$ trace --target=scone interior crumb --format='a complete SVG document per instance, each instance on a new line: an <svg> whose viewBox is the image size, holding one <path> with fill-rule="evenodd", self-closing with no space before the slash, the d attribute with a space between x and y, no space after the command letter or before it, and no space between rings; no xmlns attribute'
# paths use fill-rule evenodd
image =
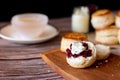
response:
<svg viewBox="0 0 120 80"><path fill-rule="evenodd" d="M90 66L95 62L96 58L96 49L93 43L87 41L84 41L80 42L74 42L70 44L72 45L68 46L70 47L66 49L66 57L67 63L71 66L75 68L85 68Z"/></svg>
<svg viewBox="0 0 120 80"><path fill-rule="evenodd" d="M95 45L96 49L96 54L97 52L96 56L97 54L97 60L102 60L108 58L108 57L110 54L110 47L106 45L101 44L97 44Z"/></svg>

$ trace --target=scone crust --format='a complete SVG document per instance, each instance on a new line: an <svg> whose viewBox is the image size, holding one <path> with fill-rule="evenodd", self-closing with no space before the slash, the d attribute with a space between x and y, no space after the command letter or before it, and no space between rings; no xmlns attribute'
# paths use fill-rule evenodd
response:
<svg viewBox="0 0 120 80"><path fill-rule="evenodd" d="M88 38L89 37L85 34L80 33L76 32L70 32L63 35L63 37L67 39L71 39L79 41L86 41Z"/></svg>
<svg viewBox="0 0 120 80"><path fill-rule="evenodd" d="M71 32L67 33L62 36L60 49L62 52L66 52L66 49L69 48L69 47L72 42L79 41L87 41L88 40L88 36L85 34L74 32Z"/></svg>
<svg viewBox="0 0 120 80"><path fill-rule="evenodd" d="M118 10L116 16L120 17L120 10Z"/></svg>
<svg viewBox="0 0 120 80"><path fill-rule="evenodd" d="M107 36L105 37L110 36L117 36L118 34L118 30L120 29L116 26L114 25L110 25L112 26L109 26L103 29L96 29L95 33L96 31L96 36Z"/></svg>
<svg viewBox="0 0 120 80"><path fill-rule="evenodd" d="M118 39L120 45L120 30L118 30L118 37L117 35Z"/></svg>
<svg viewBox="0 0 120 80"><path fill-rule="evenodd" d="M92 14L92 17L102 16L110 14L112 14L112 11L108 9L100 9L102 10L98 10Z"/></svg>
<svg viewBox="0 0 120 80"><path fill-rule="evenodd" d="M118 10L115 17L115 24L119 29L120 27L120 10Z"/></svg>
<svg viewBox="0 0 120 80"><path fill-rule="evenodd" d="M117 25L111 25L103 29L95 29L98 31L109 30L120 29L115 26Z"/></svg>
<svg viewBox="0 0 120 80"><path fill-rule="evenodd" d="M118 44L118 38L114 36L105 37L97 36L95 38L95 42L98 43L110 45L114 45Z"/></svg>
<svg viewBox="0 0 120 80"><path fill-rule="evenodd" d="M118 36L120 39L120 30L118 30Z"/></svg>

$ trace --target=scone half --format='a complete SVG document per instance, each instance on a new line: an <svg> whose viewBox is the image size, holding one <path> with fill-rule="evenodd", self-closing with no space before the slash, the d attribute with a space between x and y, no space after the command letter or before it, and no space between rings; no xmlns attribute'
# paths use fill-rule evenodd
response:
<svg viewBox="0 0 120 80"><path fill-rule="evenodd" d="M96 49L96 59L99 60L103 60L109 57L110 53L110 47L106 45L101 44L97 44L95 45Z"/></svg>
<svg viewBox="0 0 120 80"><path fill-rule="evenodd" d="M70 47L68 48L67 49L66 54L66 58L67 62L71 67L78 68L86 68L92 65L96 60L96 49L93 43L92 42L88 42L85 41L81 42L75 42L71 43Z"/></svg>

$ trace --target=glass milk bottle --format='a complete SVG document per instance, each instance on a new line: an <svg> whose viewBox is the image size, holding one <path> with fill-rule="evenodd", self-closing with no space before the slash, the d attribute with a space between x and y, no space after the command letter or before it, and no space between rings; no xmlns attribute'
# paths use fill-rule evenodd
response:
<svg viewBox="0 0 120 80"><path fill-rule="evenodd" d="M76 8L75 7L74 12L72 16L72 31L75 32L85 33L89 32L89 11L88 7L84 7L82 6L78 8Z"/></svg>

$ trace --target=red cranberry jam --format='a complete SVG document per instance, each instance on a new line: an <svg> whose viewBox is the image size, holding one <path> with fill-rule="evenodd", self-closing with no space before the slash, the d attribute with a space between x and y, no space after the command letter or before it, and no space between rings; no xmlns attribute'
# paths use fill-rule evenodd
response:
<svg viewBox="0 0 120 80"><path fill-rule="evenodd" d="M88 48L88 43L82 42L82 44L85 48L85 50L84 50L78 54L72 54L71 52L72 48L72 44L70 45L70 49L67 48L66 51L67 56L69 59L72 55L74 58L81 56L86 58L87 57L93 56L92 55L92 50Z"/></svg>

